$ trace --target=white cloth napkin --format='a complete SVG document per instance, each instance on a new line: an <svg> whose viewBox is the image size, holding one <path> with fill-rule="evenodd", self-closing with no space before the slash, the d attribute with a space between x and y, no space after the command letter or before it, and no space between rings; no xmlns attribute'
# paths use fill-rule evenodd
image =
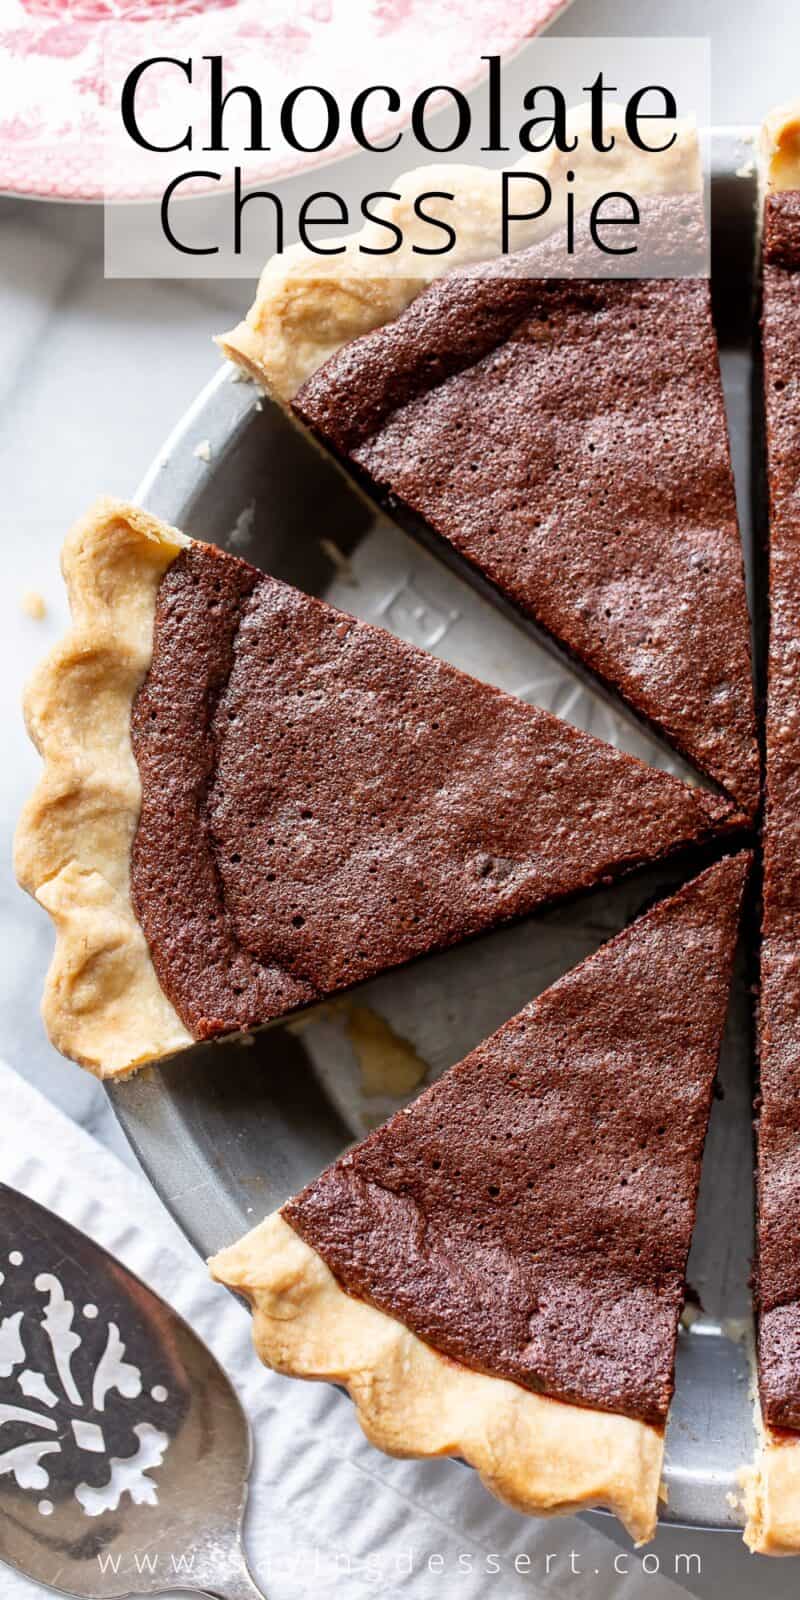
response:
<svg viewBox="0 0 800 1600"><path fill-rule="evenodd" d="M678 1600L681 1594L712 1595L723 1581L729 1593L750 1594L753 1568L737 1538L662 1529L644 1567L604 1519L533 1520L506 1510L484 1491L475 1474L454 1461L402 1462L383 1457L364 1439L348 1398L327 1385L301 1384L263 1370L251 1351L248 1313L224 1290L209 1281L204 1266L146 1181L64 1116L8 1066L0 1062L0 1177L84 1230L135 1271L178 1310L210 1346L237 1387L254 1432L255 1456L245 1533L249 1562L271 1600L338 1593L354 1600L366 1594L414 1600L529 1600L534 1596L557 1600ZM0 1566L0 1596L27 1600L46 1591ZM675 1555L700 1553L701 1573L686 1575L686 1566ZM762 1593L787 1593L767 1581L767 1563L760 1562L758 1576Z"/></svg>

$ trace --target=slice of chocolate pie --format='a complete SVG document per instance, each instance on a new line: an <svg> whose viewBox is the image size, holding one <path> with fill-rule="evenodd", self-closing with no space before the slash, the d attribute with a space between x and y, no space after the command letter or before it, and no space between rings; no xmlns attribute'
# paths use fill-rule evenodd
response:
<svg viewBox="0 0 800 1600"><path fill-rule="evenodd" d="M758 780L747 603L717 349L707 280L574 281L474 274L439 280L392 322L344 347L307 380L292 402L295 413L402 523L427 530L459 553L496 591L592 672L752 815L758 800Z"/></svg>
<svg viewBox="0 0 800 1600"><path fill-rule="evenodd" d="M340 254L313 255L297 246L267 262L248 319L218 341L227 354L259 379L400 522L457 556L495 592L562 646L753 816L758 801L759 771L751 680L750 634L726 422L708 280L683 275L705 241L696 132L677 123L671 150L644 158L630 143L621 108L608 107L614 127L613 151L593 163L585 135L589 107L578 106L568 116L579 160L550 151L537 163L554 191L553 214L514 234L511 256L499 259L498 173L462 167L423 169L400 178L385 217L404 241L396 256L381 258L374 228L336 242ZM640 260L660 263L649 280L595 281L598 257L580 231L573 259L566 263L556 222L569 196L579 210L608 188L637 195L641 217L636 240ZM430 187L448 191L457 228L453 256L414 255L414 199ZM579 281L559 281L571 264Z"/></svg>
<svg viewBox="0 0 800 1600"><path fill-rule="evenodd" d="M704 1142L727 1003L740 903L750 857L725 858L637 921L560 981L259 1227L210 1262L213 1276L252 1299L256 1348L264 1361L282 1372L347 1384L371 1441L399 1455L460 1455L477 1467L489 1488L523 1511L552 1514L600 1503L613 1509L640 1543L654 1532L666 1417L673 1388L674 1350Z"/></svg>
<svg viewBox="0 0 800 1600"><path fill-rule="evenodd" d="M747 1541L755 1551L777 1554L800 1550L800 1039L800 577L800 109L799 105L774 112L765 125L762 142L766 188L763 243L763 372L769 492L769 637L766 730L766 795L759 1035L760 1109L758 1120L758 1207L755 1287L758 1318L758 1374L763 1435L758 1461L749 1481Z"/></svg>
<svg viewBox="0 0 800 1600"><path fill-rule="evenodd" d="M530 706L209 546L195 542L130 506L106 500L72 531L63 554L75 628L42 668L27 694L28 726L47 763L42 781L22 820L17 841L18 876L55 920L59 940L44 999L47 1024L56 1046L102 1075L118 1075L201 1040L271 1022L398 964L449 945L737 825L742 819L726 801L656 771Z"/></svg>

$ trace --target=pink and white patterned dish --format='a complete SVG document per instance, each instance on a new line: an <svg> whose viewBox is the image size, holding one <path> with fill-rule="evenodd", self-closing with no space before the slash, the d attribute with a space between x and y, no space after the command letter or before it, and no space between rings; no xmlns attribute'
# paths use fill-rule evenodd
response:
<svg viewBox="0 0 800 1600"><path fill-rule="evenodd" d="M247 82L247 65L258 51L260 82L273 87L277 103L292 84L332 82L340 96L353 95L366 84L391 81L406 101L427 85L445 82L465 89L479 78L483 54L508 55L549 24L570 0L0 0L0 192L54 199L87 200L144 198L154 190L147 155L128 140L125 164L109 177L104 171L104 139L119 112L109 91L105 62L134 62L159 53L184 58L197 52L198 20L231 71ZM277 153L265 153L262 162L248 168L248 179L262 180L286 175ZM345 120L337 144L325 157L343 156L354 146ZM318 154L294 156L293 170L318 164Z"/></svg>

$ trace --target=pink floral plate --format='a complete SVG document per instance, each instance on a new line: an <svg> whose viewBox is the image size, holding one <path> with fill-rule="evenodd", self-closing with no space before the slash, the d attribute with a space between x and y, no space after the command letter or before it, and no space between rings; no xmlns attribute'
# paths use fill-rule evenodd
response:
<svg viewBox="0 0 800 1600"><path fill-rule="evenodd" d="M291 85L328 82L343 99L369 84L392 82L406 103L425 86L446 83L466 89L482 75L482 55L508 55L549 24L570 0L0 0L0 191L27 196L75 200L136 199L154 193L152 160L126 138L124 161L114 160L112 177L103 168L108 132L120 122L117 98L107 85L118 80L113 65L165 54L183 59L198 52L198 28L224 58L226 71L246 84L248 63L259 60L259 86L279 102ZM286 155L266 152L247 172L254 181L286 175ZM354 147L348 119L343 118L340 135L325 159L346 154ZM320 163L319 154L294 155L291 170Z"/></svg>

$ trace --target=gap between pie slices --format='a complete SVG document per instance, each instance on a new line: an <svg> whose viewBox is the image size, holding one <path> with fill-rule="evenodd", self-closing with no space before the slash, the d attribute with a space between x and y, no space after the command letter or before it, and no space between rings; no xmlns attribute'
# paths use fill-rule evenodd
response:
<svg viewBox="0 0 800 1600"><path fill-rule="evenodd" d="M760 796L748 611L718 354L707 278L667 277L623 281L553 278L553 241L542 238L516 256L425 281L390 277L360 281L350 253L327 262L325 276L299 253L267 264L249 320L220 341L225 352L248 367L377 502L441 553L455 552L463 567L582 666L753 817ZM649 197L641 226L654 239L673 240L674 254L704 226L697 196L672 192ZM694 135L684 135L684 156L661 177L663 190L699 185ZM618 134L620 164L629 160L630 145ZM484 195L485 237L490 238L491 203ZM290 332L295 335L291 364L285 359ZM635 179L646 194L648 173ZM422 174L407 176L409 191Z"/></svg>
<svg viewBox="0 0 800 1600"><path fill-rule="evenodd" d="M797 1041L800 1036L800 795L797 788L800 763L798 620L800 616L800 404L800 102L772 111L761 132L760 167L763 206L762 277L763 380L769 498L769 634L766 721L766 790L760 996L758 1036L760 1107L757 1124L757 1228L754 1297L758 1322L759 1446L755 1463L745 1474L747 1520L745 1538L752 1551L775 1555L800 1553L800 1431L800 1394L800 1142L797 1117L800 1070Z"/></svg>
<svg viewBox="0 0 800 1600"><path fill-rule="evenodd" d="M34 677L25 703L30 732L44 758L44 775L18 826L17 875L57 924L57 946L45 990L44 1015L54 1045L104 1077L120 1076L202 1040L276 1021L374 975L740 826L743 819L724 798L687 785L373 627L360 622L121 502L101 501L67 539L63 559L74 628Z"/></svg>
<svg viewBox="0 0 800 1600"><path fill-rule="evenodd" d="M334 1380L348 1386L370 1441L397 1455L460 1455L476 1467L489 1488L523 1512L548 1515L602 1503L617 1514L639 1544L654 1534L667 1412L673 1389L674 1352L704 1143L728 999L742 893L751 857L746 853L723 859L639 919L545 992L404 1110L344 1155L297 1197L209 1264L213 1276L253 1302L255 1347L265 1363L294 1376Z"/></svg>

